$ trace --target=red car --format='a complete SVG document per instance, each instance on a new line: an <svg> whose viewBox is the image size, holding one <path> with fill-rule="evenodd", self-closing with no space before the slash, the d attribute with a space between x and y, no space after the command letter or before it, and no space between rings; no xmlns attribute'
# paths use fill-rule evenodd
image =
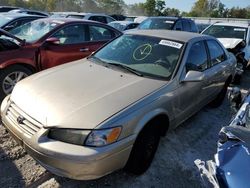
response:
<svg viewBox="0 0 250 188"><path fill-rule="evenodd" d="M3 30L0 30L0 98L1 98L10 93L17 82L31 74L57 65L80 59L89 55L108 41L122 34L121 32L107 25L100 23L91 21L75 19L58 19L46 18L33 21L10 31L9 33Z"/></svg>

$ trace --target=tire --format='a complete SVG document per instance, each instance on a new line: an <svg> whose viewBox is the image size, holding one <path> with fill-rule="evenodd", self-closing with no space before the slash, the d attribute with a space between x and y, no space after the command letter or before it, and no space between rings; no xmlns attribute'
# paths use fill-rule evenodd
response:
<svg viewBox="0 0 250 188"><path fill-rule="evenodd" d="M140 132L135 142L131 152L127 163L124 169L128 172L132 173L136 175L139 175L145 172L149 167L150 166L155 154L159 144L160 139L160 135L158 131L154 126L150 125L148 125Z"/></svg>
<svg viewBox="0 0 250 188"><path fill-rule="evenodd" d="M230 82L231 81L227 80L224 85L222 89L215 99L209 103L209 106L214 108L219 107L222 103L226 95L228 86L229 86Z"/></svg>
<svg viewBox="0 0 250 188"><path fill-rule="evenodd" d="M32 71L25 67L21 65L14 65L10 66L1 70L0 75L0 100L1 100L7 95L11 93L16 83L26 77L32 74Z"/></svg>

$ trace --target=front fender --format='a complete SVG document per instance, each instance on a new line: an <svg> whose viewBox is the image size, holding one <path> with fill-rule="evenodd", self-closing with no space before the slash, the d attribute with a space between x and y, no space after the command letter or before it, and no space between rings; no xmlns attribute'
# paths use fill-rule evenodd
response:
<svg viewBox="0 0 250 188"><path fill-rule="evenodd" d="M151 120L160 115L164 115L168 117L169 120L169 116L168 113L165 109L161 108L158 109L156 109L145 114L138 122L136 128L135 128L133 133L135 134L139 134L139 132L143 129L146 124L147 126L147 122L148 124ZM169 121L168 123L170 123Z"/></svg>

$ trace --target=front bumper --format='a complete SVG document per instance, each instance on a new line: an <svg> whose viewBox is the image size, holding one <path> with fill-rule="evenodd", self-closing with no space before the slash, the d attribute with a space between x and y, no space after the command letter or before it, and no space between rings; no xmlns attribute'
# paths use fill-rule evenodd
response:
<svg viewBox="0 0 250 188"><path fill-rule="evenodd" d="M124 167L129 157L133 144L135 140L135 135L128 137L110 145L102 147L89 147L70 144L55 140L50 139L47 137L48 129L41 127L34 135L30 135L24 134L22 130L17 126L17 122L15 122L11 119L2 111L2 120L3 124L10 133L17 141L17 142L23 146L28 153L44 167L52 173L57 175L74 179L83 180L97 179L98 178Z"/></svg>

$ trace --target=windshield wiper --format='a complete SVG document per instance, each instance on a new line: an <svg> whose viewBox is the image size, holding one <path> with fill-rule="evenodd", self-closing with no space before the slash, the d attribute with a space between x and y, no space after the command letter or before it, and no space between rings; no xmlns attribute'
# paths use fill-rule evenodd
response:
<svg viewBox="0 0 250 188"><path fill-rule="evenodd" d="M116 63L107 63L110 65L116 66L126 70L129 72L141 77L145 76L136 70L122 64Z"/></svg>

